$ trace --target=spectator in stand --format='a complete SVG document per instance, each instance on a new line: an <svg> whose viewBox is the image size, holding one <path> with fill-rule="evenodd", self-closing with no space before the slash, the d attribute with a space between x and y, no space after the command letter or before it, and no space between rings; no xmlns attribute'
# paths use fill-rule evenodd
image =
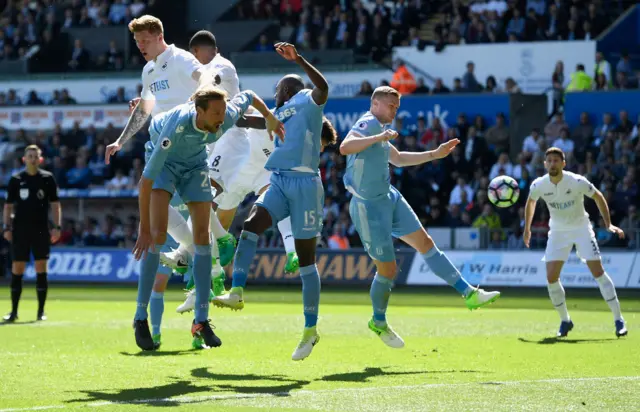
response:
<svg viewBox="0 0 640 412"><path fill-rule="evenodd" d="M40 99L34 89L29 92L29 96L25 104L28 105L44 105L44 102Z"/></svg>
<svg viewBox="0 0 640 412"><path fill-rule="evenodd" d="M430 89L426 86L423 78L418 78L417 82L417 86L415 90L414 89L414 94L428 94L430 93Z"/></svg>
<svg viewBox="0 0 640 412"><path fill-rule="evenodd" d="M629 53L627 51L623 51L621 58L617 64L616 69L616 73L623 73L626 79L632 78L634 75L633 68L630 57Z"/></svg>
<svg viewBox="0 0 640 412"><path fill-rule="evenodd" d="M629 120L628 113L626 110L622 110L619 114L619 122L615 132L617 132L623 135L629 135L632 131L634 126L633 123Z"/></svg>
<svg viewBox="0 0 640 412"><path fill-rule="evenodd" d="M593 90L600 91L605 91L609 90L609 81L605 74L600 72L596 74L595 80L593 86Z"/></svg>
<svg viewBox="0 0 640 412"><path fill-rule="evenodd" d="M564 117L562 113L556 113L550 122L546 125L544 129L544 133L546 137L549 142L553 142L560 137L561 130L568 128L568 124L564 121Z"/></svg>
<svg viewBox="0 0 640 412"><path fill-rule="evenodd" d="M80 155L76 160L76 166L68 171L66 175L67 188L85 189L89 188L92 178L91 170L87 166L87 162L85 158Z"/></svg>
<svg viewBox="0 0 640 412"><path fill-rule="evenodd" d="M437 78L435 82L434 86L431 90L430 94L443 94L450 93L450 89L445 86L441 78Z"/></svg>
<svg viewBox="0 0 640 412"><path fill-rule="evenodd" d="M333 231L333 235L329 238L328 243L329 248L335 250L345 250L349 249L350 245L349 246L349 241L346 235L346 228L340 223L335 225Z"/></svg>
<svg viewBox="0 0 640 412"><path fill-rule="evenodd" d="M397 63L397 67L392 79L390 86L399 91L403 95L407 95L413 93L417 86L416 83L415 78L409 70L403 60L399 60Z"/></svg>
<svg viewBox="0 0 640 412"><path fill-rule="evenodd" d="M510 94L521 93L521 91L517 84L513 78L509 77L505 80L505 92Z"/></svg>
<svg viewBox="0 0 640 412"><path fill-rule="evenodd" d="M127 189L130 184L130 180L128 176L125 175L122 169L116 169L115 175L107 184L107 188L110 190L120 190Z"/></svg>
<svg viewBox="0 0 640 412"><path fill-rule="evenodd" d="M466 199L472 199L474 194L472 189L467 183L464 177L458 177L456 186L453 189L450 194L449 205L460 205L462 202L462 192L466 193Z"/></svg>
<svg viewBox="0 0 640 412"><path fill-rule="evenodd" d="M434 117L431 124L424 135L421 137L420 144L425 147L436 147L443 142L443 138L447 130L442 126L439 117Z"/></svg>
<svg viewBox="0 0 640 412"><path fill-rule="evenodd" d="M538 128L533 128L531 134L524 139L523 144L522 152L525 154L526 158L530 160L534 154L539 152L539 148L538 141L541 137Z"/></svg>
<svg viewBox="0 0 640 412"><path fill-rule="evenodd" d="M497 84L495 77L491 75L487 77L486 82L486 88L485 86L484 92L491 93L499 93L502 91L501 90Z"/></svg>
<svg viewBox="0 0 640 412"><path fill-rule="evenodd" d="M273 50L273 45L269 43L268 38L266 34L261 34L259 41L259 43L256 47L256 51L264 52Z"/></svg>
<svg viewBox="0 0 640 412"><path fill-rule="evenodd" d="M569 84L566 89L566 92L574 92L587 91L592 90L593 86L593 79L585 72L585 68L583 64L578 64L576 67L576 71L571 76L571 80Z"/></svg>
<svg viewBox="0 0 640 412"><path fill-rule="evenodd" d="M127 98L125 94L125 88L123 87L119 87L116 92L116 94L110 97L108 101L111 104L119 104L128 103L129 100Z"/></svg>
<svg viewBox="0 0 640 412"><path fill-rule="evenodd" d="M488 129L485 135L486 142L488 143L491 150L497 155L503 152L507 152L509 150L510 142L509 130L505 123L505 115L502 113L497 113L495 125Z"/></svg>
<svg viewBox="0 0 640 412"><path fill-rule="evenodd" d="M510 176L517 180L522 179L523 175L529 176L532 172L532 166L528 163L526 155L523 153L519 153L517 157L518 164L513 167L512 172Z"/></svg>
<svg viewBox="0 0 640 412"><path fill-rule="evenodd" d="M604 74L605 78L610 80L613 79L613 74L610 63L604 58L603 52L597 52L595 59L596 65L595 69L594 78L598 78L598 74Z"/></svg>
<svg viewBox="0 0 640 412"><path fill-rule="evenodd" d="M575 149L575 145L573 141L569 137L569 128L562 128L560 131L560 137L553 142L552 146L559 148L565 153L567 163L571 165L573 158L573 153Z"/></svg>
<svg viewBox="0 0 640 412"><path fill-rule="evenodd" d="M492 166L489 176L491 180L498 176L504 175L511 176L513 175L513 166L509 159L508 153L504 152L498 157L498 161Z"/></svg>
<svg viewBox="0 0 640 412"><path fill-rule="evenodd" d="M482 87L477 80L474 73L475 68L475 64L471 61L467 63L467 69L462 78L462 89L467 92L471 92L472 93L481 91Z"/></svg>
<svg viewBox="0 0 640 412"><path fill-rule="evenodd" d="M74 47L71 53L71 58L68 63L69 68L74 71L85 71L89 69L89 65L90 59L89 53L83 46L82 39L76 39L74 43Z"/></svg>
<svg viewBox="0 0 640 412"><path fill-rule="evenodd" d="M508 22L506 31L508 35L515 35L517 39L523 39L525 28L525 19L522 17L519 9L515 8L512 13L512 17Z"/></svg>

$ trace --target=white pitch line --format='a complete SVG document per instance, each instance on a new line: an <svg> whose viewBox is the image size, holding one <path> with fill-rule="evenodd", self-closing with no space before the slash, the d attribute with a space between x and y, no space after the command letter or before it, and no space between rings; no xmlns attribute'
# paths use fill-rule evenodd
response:
<svg viewBox="0 0 640 412"><path fill-rule="evenodd" d="M409 385L383 386L355 388L346 388L311 390L299 390L288 392L279 392L248 394L210 395L206 396L140 399L127 401L107 401L93 402L75 407L98 407L125 404L151 404L172 403L187 404L218 400L252 399L257 398L280 396L287 396L291 397L326 393L347 392L377 391L386 390L429 389L433 388L470 386L488 384L506 385L510 386L534 384L601 381L635 381L640 380L640 376L618 376L615 377L558 378L534 380L500 381L467 382L461 383L440 383ZM57 405L32 407L0 409L0 412L37 411L42 410L68 408L73 406Z"/></svg>

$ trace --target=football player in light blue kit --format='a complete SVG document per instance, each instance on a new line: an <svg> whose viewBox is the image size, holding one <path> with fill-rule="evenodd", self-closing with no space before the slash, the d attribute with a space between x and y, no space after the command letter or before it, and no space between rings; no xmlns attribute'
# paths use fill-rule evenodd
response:
<svg viewBox="0 0 640 412"><path fill-rule="evenodd" d="M208 318L211 265L211 252L209 232L209 219L212 197L208 173L206 145L215 142L240 119L250 105L263 114L270 135L274 130L280 137L284 136L283 126L266 107L263 101L250 91L240 92L227 105L225 92L211 85L205 85L194 94L191 101L153 118L150 127L150 140L146 146L151 153L148 157L139 186L140 225L138 239L133 250L134 257L142 260L138 289L137 308L134 320L136 342L142 350L153 350L155 346L147 323L147 307L152 291L155 275L159 266L159 253L167 238L168 211L171 198L176 190L187 206L193 223L193 233L195 248L193 271L196 287L195 317L192 328L192 335L203 340L207 348L221 346L221 340L213 333Z"/></svg>
<svg viewBox="0 0 640 412"><path fill-rule="evenodd" d="M286 75L276 85L276 108L273 114L287 126L287 137L283 143L276 141L275 149L265 164L267 170L272 171L271 184L255 203L241 233L234 261L232 287L229 293L213 299L215 305L238 310L244 308L243 293L249 269L256 251L258 236L274 224L290 216L296 251L298 255L302 282L305 325L302 339L292 355L292 360L302 360L308 356L319 339L316 329L320 292L320 279L315 262L316 238L322 227L322 214L324 199L324 190L319 173L319 157L321 150L321 135L323 124L323 110L328 97L329 86L323 75L298 54L294 46L286 43L275 44L277 52L287 60L296 62L304 71L314 85L313 90L305 89L303 81L298 75Z"/></svg>
<svg viewBox="0 0 640 412"><path fill-rule="evenodd" d="M369 328L380 337L383 342L392 348L403 348L404 342L386 322L386 311L393 283L397 273L393 237L399 238L419 252L432 271L464 296L469 309L475 309L495 301L499 296L500 292L488 292L471 286L460 274L456 268L438 248L422 226L419 220L399 191L390 184L389 163L401 167L417 165L446 157L460 141L455 139L442 144L435 151L419 152L399 152L389 141L397 136L397 132L386 128L394 119L400 104L400 93L391 87L381 86L372 93L370 110L357 121L340 146L340 153L347 156L347 168L344 178L345 186L353 196L350 203L349 212L366 250L373 260L377 269L370 291L373 308L373 317L368 324Z"/></svg>

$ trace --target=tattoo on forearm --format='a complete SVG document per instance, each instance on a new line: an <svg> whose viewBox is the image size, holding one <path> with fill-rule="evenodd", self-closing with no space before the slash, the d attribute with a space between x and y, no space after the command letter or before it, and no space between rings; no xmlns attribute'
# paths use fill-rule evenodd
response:
<svg viewBox="0 0 640 412"><path fill-rule="evenodd" d="M132 114L120 137L121 143L122 144L126 143L129 139L143 127L147 120L150 114L143 111L140 103L138 105Z"/></svg>

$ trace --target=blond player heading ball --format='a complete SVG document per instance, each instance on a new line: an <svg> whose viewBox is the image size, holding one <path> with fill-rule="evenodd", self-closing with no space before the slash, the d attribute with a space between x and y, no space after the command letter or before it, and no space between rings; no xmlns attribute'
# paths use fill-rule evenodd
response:
<svg viewBox="0 0 640 412"><path fill-rule="evenodd" d="M608 205L602 193L590 182L585 177L563 170L566 165L564 152L560 148L551 147L545 153L545 166L548 173L532 182L525 212L524 244L529 248L531 236L531 224L538 199L544 200L549 210L550 216L548 241L543 259L546 263L549 296L561 318L561 323L557 336L565 338L574 326L567 309L564 289L560 281L561 270L575 244L578 255L586 264L597 282L602 295L609 306L614 316L616 336L627 336L627 331L614 285L602 265L600 253L593 229L583 203L584 196L588 196L595 201L605 223L607 230L615 234L620 238L624 238L624 232L612 224Z"/></svg>

